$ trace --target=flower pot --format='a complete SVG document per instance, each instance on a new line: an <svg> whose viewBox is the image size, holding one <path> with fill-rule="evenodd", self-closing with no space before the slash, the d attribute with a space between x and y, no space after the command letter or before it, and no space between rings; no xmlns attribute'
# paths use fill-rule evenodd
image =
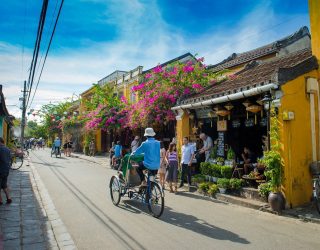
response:
<svg viewBox="0 0 320 250"><path fill-rule="evenodd" d="M218 178L216 177L212 177L212 182L216 183Z"/></svg>
<svg viewBox="0 0 320 250"><path fill-rule="evenodd" d="M205 179L206 181L210 181L210 176L209 175L205 175Z"/></svg>
<svg viewBox="0 0 320 250"><path fill-rule="evenodd" d="M285 208L285 200L281 192L270 192L269 196L268 197L268 201L273 211L275 211L279 213Z"/></svg>
<svg viewBox="0 0 320 250"><path fill-rule="evenodd" d="M223 194L227 193L226 192L226 188L220 188L219 186L219 192Z"/></svg>

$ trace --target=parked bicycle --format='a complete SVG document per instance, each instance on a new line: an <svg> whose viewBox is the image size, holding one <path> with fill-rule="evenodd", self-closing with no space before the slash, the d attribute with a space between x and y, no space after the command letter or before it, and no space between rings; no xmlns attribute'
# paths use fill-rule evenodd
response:
<svg viewBox="0 0 320 250"><path fill-rule="evenodd" d="M313 176L313 200L316 208L319 214L320 214L320 162L318 161L319 162L314 162L310 164L310 170Z"/></svg>
<svg viewBox="0 0 320 250"><path fill-rule="evenodd" d="M20 169L23 164L24 154L22 150L21 149L17 149L12 151L11 152L11 163L10 165L12 170L16 170Z"/></svg>

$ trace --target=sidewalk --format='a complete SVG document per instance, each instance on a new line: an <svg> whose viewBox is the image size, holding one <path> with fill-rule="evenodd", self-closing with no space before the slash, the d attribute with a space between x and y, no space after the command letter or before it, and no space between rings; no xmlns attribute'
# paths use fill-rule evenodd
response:
<svg viewBox="0 0 320 250"><path fill-rule="evenodd" d="M8 184L13 201L11 205L3 204L0 208L0 250L5 249L43 250L44 249L76 249L75 245L59 217L49 196L35 168L26 160L22 167L18 170L10 171L8 180ZM5 202L5 196L2 191L2 197Z"/></svg>
<svg viewBox="0 0 320 250"><path fill-rule="evenodd" d="M33 184L30 179L31 169L25 165L19 170L10 172L8 183L13 202L9 205L3 204L5 205L0 206L0 249L11 249L46 249L50 248L53 249L57 247L56 243L51 241L49 237L51 234L50 230L47 226L46 218L42 212L41 206L37 200L33 188ZM5 202L5 196L2 191L2 197Z"/></svg>

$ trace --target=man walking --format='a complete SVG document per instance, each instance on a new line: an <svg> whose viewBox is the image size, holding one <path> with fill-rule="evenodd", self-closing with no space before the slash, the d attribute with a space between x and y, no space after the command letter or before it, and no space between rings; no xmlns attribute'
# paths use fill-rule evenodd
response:
<svg viewBox="0 0 320 250"><path fill-rule="evenodd" d="M2 205L3 204L1 194L1 189L4 191L7 199L7 204L9 204L13 201L12 200L10 197L9 191L7 185L7 179L9 174L11 158L11 153L9 149L4 145L4 141L2 137L0 137L0 205Z"/></svg>
<svg viewBox="0 0 320 250"><path fill-rule="evenodd" d="M184 179L186 172L187 174L187 180L189 185L189 189L190 189L191 181L191 167L194 156L194 149L193 145L190 145L187 137L184 137L183 140L183 145L181 149L182 153L181 162L182 173L181 174L181 182L179 188L183 187L184 183Z"/></svg>

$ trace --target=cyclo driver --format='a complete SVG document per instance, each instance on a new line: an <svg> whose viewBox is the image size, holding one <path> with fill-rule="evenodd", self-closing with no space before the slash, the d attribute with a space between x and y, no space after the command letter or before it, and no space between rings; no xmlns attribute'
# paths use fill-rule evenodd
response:
<svg viewBox="0 0 320 250"><path fill-rule="evenodd" d="M154 137L156 133L154 132L153 128L146 128L145 131L144 135L148 139L142 143L136 150L137 151L132 152L131 155L135 155L144 154L144 161L139 163L139 167L136 169L141 181L141 186L145 186L146 184L145 178L143 172L143 170L148 169L150 172L152 176L156 175L158 170L160 166L160 142L156 140L155 139Z"/></svg>
<svg viewBox="0 0 320 250"><path fill-rule="evenodd" d="M53 146L54 151L54 153L56 149L59 155L60 153L61 141L59 137L55 137L57 138L55 139L53 144L54 148Z"/></svg>

